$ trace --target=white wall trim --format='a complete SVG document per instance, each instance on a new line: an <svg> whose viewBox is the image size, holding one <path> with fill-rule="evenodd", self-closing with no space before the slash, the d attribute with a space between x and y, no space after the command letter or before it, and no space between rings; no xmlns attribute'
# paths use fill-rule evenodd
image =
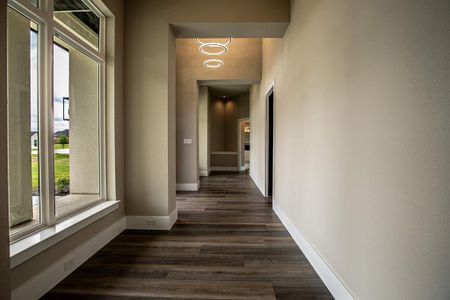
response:
<svg viewBox="0 0 450 300"><path fill-rule="evenodd" d="M178 216L177 209L175 208L170 215L166 216L126 216L126 229L152 230L170 230L177 220Z"/></svg>
<svg viewBox="0 0 450 300"><path fill-rule="evenodd" d="M110 201L105 201L67 219L53 226L48 227L29 236L15 242L10 245L10 266L13 268L57 243L105 216L115 210L119 208L120 201L114 200L108 200Z"/></svg>
<svg viewBox="0 0 450 300"><path fill-rule="evenodd" d="M334 271L330 266L295 225L287 216L278 205L273 202L273 209L294 240L320 277L335 299L340 300L355 300L357 299L350 290Z"/></svg>
<svg viewBox="0 0 450 300"><path fill-rule="evenodd" d="M210 172L207 170L200 170L199 173L201 177L205 177L210 175Z"/></svg>
<svg viewBox="0 0 450 300"><path fill-rule="evenodd" d="M211 167L211 171L239 171L239 168L237 167L227 167L213 166L215 167Z"/></svg>
<svg viewBox="0 0 450 300"><path fill-rule="evenodd" d="M196 183L177 183L176 186L176 190L179 191L198 191L199 189L199 184L198 182Z"/></svg>
<svg viewBox="0 0 450 300"><path fill-rule="evenodd" d="M254 174L251 172L249 173L251 178L260 191L263 196L267 196L265 194L265 189L262 187L260 185L255 178Z"/></svg>
<svg viewBox="0 0 450 300"><path fill-rule="evenodd" d="M98 234L95 235L68 253L62 258L54 262L45 269L12 291L12 300L27 300L38 299L41 297L62 280L118 235L125 229L125 218L123 217L108 227Z"/></svg>
<svg viewBox="0 0 450 300"><path fill-rule="evenodd" d="M272 92L275 86L275 82L276 78L274 78L270 83L266 89L266 91L264 95L267 96L272 89Z"/></svg>
<svg viewBox="0 0 450 300"><path fill-rule="evenodd" d="M237 151L212 151L211 154L214 155L237 155L240 153Z"/></svg>

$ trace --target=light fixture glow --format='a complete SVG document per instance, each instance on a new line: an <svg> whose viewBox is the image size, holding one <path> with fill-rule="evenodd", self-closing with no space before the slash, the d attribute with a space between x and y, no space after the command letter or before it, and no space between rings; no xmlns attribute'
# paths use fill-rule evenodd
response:
<svg viewBox="0 0 450 300"><path fill-rule="evenodd" d="M219 56L224 54L228 51L228 47L231 43L231 38L228 38L228 41L224 43L216 42L218 41L212 42L204 42L197 38L196 37L196 42L200 45L199 47L199 51L203 54L209 56ZM204 61L204 67L214 69L223 67L224 63L222 60L218 59L208 59Z"/></svg>
<svg viewBox="0 0 450 300"><path fill-rule="evenodd" d="M199 48L199 50L202 54L210 56L217 56L222 55L227 52L228 48L228 47L222 44L218 43L211 43L202 44ZM210 51L213 49L219 49L218 51L216 50ZM211 49L209 50L206 49Z"/></svg>
<svg viewBox="0 0 450 300"><path fill-rule="evenodd" d="M209 59L204 61L204 67L209 68L215 69L216 68L221 68L224 64L222 60L216 59Z"/></svg>
<svg viewBox="0 0 450 300"><path fill-rule="evenodd" d="M230 38L227 39L229 40L225 43L215 42L214 43L222 44L221 45L225 46L229 46L231 43L232 39ZM211 43L209 42L202 42L200 39L196 38L197 43L199 43L201 45Z"/></svg>

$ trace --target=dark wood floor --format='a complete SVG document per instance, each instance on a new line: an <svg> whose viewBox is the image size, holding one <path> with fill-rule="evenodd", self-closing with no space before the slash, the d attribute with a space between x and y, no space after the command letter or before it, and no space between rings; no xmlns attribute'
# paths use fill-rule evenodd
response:
<svg viewBox="0 0 450 300"><path fill-rule="evenodd" d="M270 199L265 199L247 174L216 174L201 180L201 190L197 192L185 192L176 194L179 219L171 231L148 231L126 230L107 245L48 293L43 299L133 299L137 298L154 299L333 299L329 292L272 210Z"/></svg>

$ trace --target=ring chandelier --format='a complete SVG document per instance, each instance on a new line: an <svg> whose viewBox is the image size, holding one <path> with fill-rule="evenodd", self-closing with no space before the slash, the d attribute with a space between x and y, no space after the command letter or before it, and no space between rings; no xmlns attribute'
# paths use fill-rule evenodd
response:
<svg viewBox="0 0 450 300"><path fill-rule="evenodd" d="M215 69L217 68L221 68L224 64L222 60L218 59L209 59L204 61L204 67L209 68Z"/></svg>
<svg viewBox="0 0 450 300"><path fill-rule="evenodd" d="M199 51L203 54L209 56L219 56L224 54L228 51L228 47L231 43L231 38L228 38L228 41L224 43L216 42L204 42L197 38L196 39L197 43L201 46L199 46ZM204 66L207 68L221 68L224 64L223 60L217 59L209 59L204 61Z"/></svg>
<svg viewBox="0 0 450 300"><path fill-rule="evenodd" d="M203 54L205 55L216 56L222 55L227 52L228 48L222 44L218 43L206 43L208 44L203 44L199 47L199 51ZM213 50L213 49L217 49L218 50Z"/></svg>

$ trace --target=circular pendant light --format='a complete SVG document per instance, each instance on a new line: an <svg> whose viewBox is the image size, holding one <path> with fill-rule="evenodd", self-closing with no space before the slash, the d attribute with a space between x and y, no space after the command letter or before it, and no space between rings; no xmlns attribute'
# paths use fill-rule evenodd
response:
<svg viewBox="0 0 450 300"><path fill-rule="evenodd" d="M222 44L224 46L229 46L231 44L231 40L233 39L229 38L228 37L228 41L226 43L214 42L215 43ZM210 42L202 42L200 39L196 38L197 43L201 44L200 45L204 44L208 44Z"/></svg>
<svg viewBox="0 0 450 300"><path fill-rule="evenodd" d="M216 59L209 59L204 61L204 67L209 68L215 69L218 68L222 67L224 64L222 60Z"/></svg>
<svg viewBox="0 0 450 300"><path fill-rule="evenodd" d="M228 38L228 41L224 43L218 42L217 41L211 42L204 42L197 38L196 39L197 43L200 44L199 50L202 54L210 56L217 56L222 55L227 52L228 48L228 47L231 43L231 38Z"/></svg>
<svg viewBox="0 0 450 300"><path fill-rule="evenodd" d="M222 44L218 43L205 43L207 44L202 44L199 48L199 50L202 54L210 56L217 56L222 55L226 53L228 49L228 47Z"/></svg>
<svg viewBox="0 0 450 300"><path fill-rule="evenodd" d="M228 41L224 43L218 42L217 41L211 42L204 42L197 38L196 37L196 42L200 45L199 48L200 53L204 55L211 56L219 56L224 54L228 51L228 47L231 43L231 38L228 38ZM208 59L204 61L204 67L209 68L215 69L223 67L224 63L222 60L218 59Z"/></svg>

